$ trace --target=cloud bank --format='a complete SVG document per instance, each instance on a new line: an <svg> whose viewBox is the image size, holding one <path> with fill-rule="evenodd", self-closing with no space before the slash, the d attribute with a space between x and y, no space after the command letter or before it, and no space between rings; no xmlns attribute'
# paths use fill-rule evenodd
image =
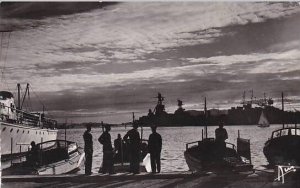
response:
<svg viewBox="0 0 300 188"><path fill-rule="evenodd" d="M259 98L265 92L274 97L278 97L282 91L295 98L299 98L300 91L298 87L300 68L299 62L300 56L300 7L295 4L284 3L196 2L174 2L144 3L133 2L116 4L99 9L88 10L84 12L53 16L40 19L8 18L2 18L1 26L16 28L11 35L9 48L7 52L7 61L4 67L7 85L13 89L18 82L29 82L39 94L43 95L49 106L49 110L58 115L74 116L78 113L82 113L78 121L83 117L94 117L98 115L105 117L114 117L110 114L125 114L131 111L135 111L141 114L146 113L148 108L153 107L153 98L159 90L168 98L167 102L170 110L174 109L177 98L182 98L189 108L202 108L203 96L211 96L212 106L231 106L239 100L243 91L251 89L256 90Z"/></svg>

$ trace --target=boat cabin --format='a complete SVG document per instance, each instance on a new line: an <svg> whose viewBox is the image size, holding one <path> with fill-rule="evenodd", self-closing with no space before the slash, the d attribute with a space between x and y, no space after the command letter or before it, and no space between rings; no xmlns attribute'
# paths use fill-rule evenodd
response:
<svg viewBox="0 0 300 188"><path fill-rule="evenodd" d="M67 159L69 159L72 154L78 151L78 148L76 143L68 141L62 140L51 140L53 141L44 142L39 144L38 143L36 147L38 148L38 161L39 165L45 165L50 164ZM30 161L30 156L28 156L27 160Z"/></svg>
<svg viewBox="0 0 300 188"><path fill-rule="evenodd" d="M271 139L283 136L288 136L293 135L297 136L296 135L300 136L300 128L291 127L289 128L284 128L276 130L272 132L272 135Z"/></svg>

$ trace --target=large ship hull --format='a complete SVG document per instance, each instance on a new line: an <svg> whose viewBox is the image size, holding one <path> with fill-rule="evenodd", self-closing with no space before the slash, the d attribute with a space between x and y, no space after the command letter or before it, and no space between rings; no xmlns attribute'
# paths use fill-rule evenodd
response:
<svg viewBox="0 0 300 188"><path fill-rule="evenodd" d="M57 134L58 130L56 129L50 129L44 128L25 125L19 124L15 124L4 122L0 122L1 132L1 159L2 161L11 157L17 155L27 152L29 148L31 142L34 141L35 143L39 143L57 139Z"/></svg>

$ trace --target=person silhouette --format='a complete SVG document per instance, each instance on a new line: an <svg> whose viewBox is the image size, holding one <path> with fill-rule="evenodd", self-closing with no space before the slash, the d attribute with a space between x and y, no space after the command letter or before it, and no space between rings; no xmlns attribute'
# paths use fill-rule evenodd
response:
<svg viewBox="0 0 300 188"><path fill-rule="evenodd" d="M31 145L31 149L27 156L27 161L28 161L30 165L34 166L38 166L40 162L39 153L39 148L35 143L33 140L30 145Z"/></svg>
<svg viewBox="0 0 300 188"><path fill-rule="evenodd" d="M227 131L224 127L224 125L222 121L219 125L219 128L216 129L215 132L216 141L221 142L225 142L226 139L228 139L228 135Z"/></svg>
<svg viewBox="0 0 300 188"><path fill-rule="evenodd" d="M93 138L91 133L91 125L87 125L86 128L87 129L84 133L83 135L84 141L84 145L85 159L85 175L90 175L93 173L91 172L92 166L93 149Z"/></svg>
<svg viewBox="0 0 300 188"><path fill-rule="evenodd" d="M160 173L161 167L160 159L161 155L162 143L162 138L160 134L156 132L157 127L154 124L152 127L151 125L152 134L150 134L148 142L148 148L150 155L151 165L152 173L156 173L156 172Z"/></svg>
<svg viewBox="0 0 300 188"><path fill-rule="evenodd" d="M123 156L124 152L123 153L124 146L123 141L121 135L122 134L118 134L118 135L117 139L114 140L115 160L119 162L122 162L124 160Z"/></svg>
<svg viewBox="0 0 300 188"><path fill-rule="evenodd" d="M129 130L126 134L123 139L126 141L129 141L129 149L130 167L130 172L135 173L133 174L138 174L140 173L139 169L140 157L140 137L139 133L137 129L138 127L138 125L135 121L133 124L133 129Z"/></svg>
<svg viewBox="0 0 300 188"><path fill-rule="evenodd" d="M113 174L114 173L113 164L113 159L114 155L111 141L111 137L110 133L109 133L111 129L110 125L105 125L105 130L101 135L98 140L103 146L103 161L102 170L100 167L99 172L100 173L104 173L104 174L108 172L109 174Z"/></svg>
<svg viewBox="0 0 300 188"><path fill-rule="evenodd" d="M215 155L219 158L223 158L224 155L226 151L226 145L225 140L228 139L228 134L225 128L224 129L224 125L222 121L219 125L219 129L218 127L215 131L216 149L216 151L217 155Z"/></svg>

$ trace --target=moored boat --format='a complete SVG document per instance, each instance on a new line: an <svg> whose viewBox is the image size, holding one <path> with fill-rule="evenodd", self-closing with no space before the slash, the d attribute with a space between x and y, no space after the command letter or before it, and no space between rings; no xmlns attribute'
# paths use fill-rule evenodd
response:
<svg viewBox="0 0 300 188"><path fill-rule="evenodd" d="M271 137L265 144L263 151L270 165L295 165L299 166L300 164L300 128L298 127L288 127L284 128L273 131Z"/></svg>
<svg viewBox="0 0 300 188"><path fill-rule="evenodd" d="M263 152L268 161L271 166L278 165L295 165L299 166L300 164L300 129L295 123L295 126L291 127L286 127L283 120L283 128L273 131L270 139L267 140L265 144L263 150ZM282 95L282 110L284 113L284 103L283 92Z"/></svg>
<svg viewBox="0 0 300 188"><path fill-rule="evenodd" d="M80 152L76 143L74 142L62 140L53 140L51 141L43 142L36 145L38 153L35 153L39 156L32 157L31 155L27 155L26 160L22 162L12 164L12 166L2 171L2 175L28 175L32 174L41 175L48 175L63 174L72 172L79 169L84 157L84 153ZM37 160L31 160L35 158Z"/></svg>
<svg viewBox="0 0 300 188"><path fill-rule="evenodd" d="M244 158L237 152L235 144L227 143L222 155L220 155L218 143L214 138L206 138L199 141L188 143L186 145L186 150L184 153L185 158L190 171L195 172L239 172L248 171L252 170L253 166L249 161L249 159ZM189 146L197 143L197 145Z"/></svg>
<svg viewBox="0 0 300 188"><path fill-rule="evenodd" d="M22 110L22 105L26 95L26 93L24 94L22 104L20 98L20 85L18 83L18 105L16 108L14 97L12 93L7 91L0 91L0 111L1 145L1 161L9 160L15 157L25 155L28 150L28 146L33 140L35 143L39 143L51 140L55 140L57 136L56 121L45 117L44 112L30 112ZM29 92L29 85L27 83L26 92Z"/></svg>
<svg viewBox="0 0 300 188"><path fill-rule="evenodd" d="M239 138L237 139L238 149L234 144L226 142L218 141L216 139L207 137L207 126L205 126L204 134L202 131L202 140L197 141L186 144L186 149L184 153L185 159L190 171L195 172L237 172L250 171L253 169L253 165L251 163L250 140ZM205 100L205 105L204 110L206 114L206 98Z"/></svg>
<svg viewBox="0 0 300 188"><path fill-rule="evenodd" d="M128 143L127 143L123 140L121 140L122 144L119 146L121 146L120 151L117 152L119 153L114 153L113 165L114 171L115 173L128 172L130 171L130 152ZM151 168L150 155L148 152L148 143L147 145L148 140L146 140L142 139L140 151L140 155L139 172L151 172ZM103 162L100 167L99 172L102 172L103 164Z"/></svg>

